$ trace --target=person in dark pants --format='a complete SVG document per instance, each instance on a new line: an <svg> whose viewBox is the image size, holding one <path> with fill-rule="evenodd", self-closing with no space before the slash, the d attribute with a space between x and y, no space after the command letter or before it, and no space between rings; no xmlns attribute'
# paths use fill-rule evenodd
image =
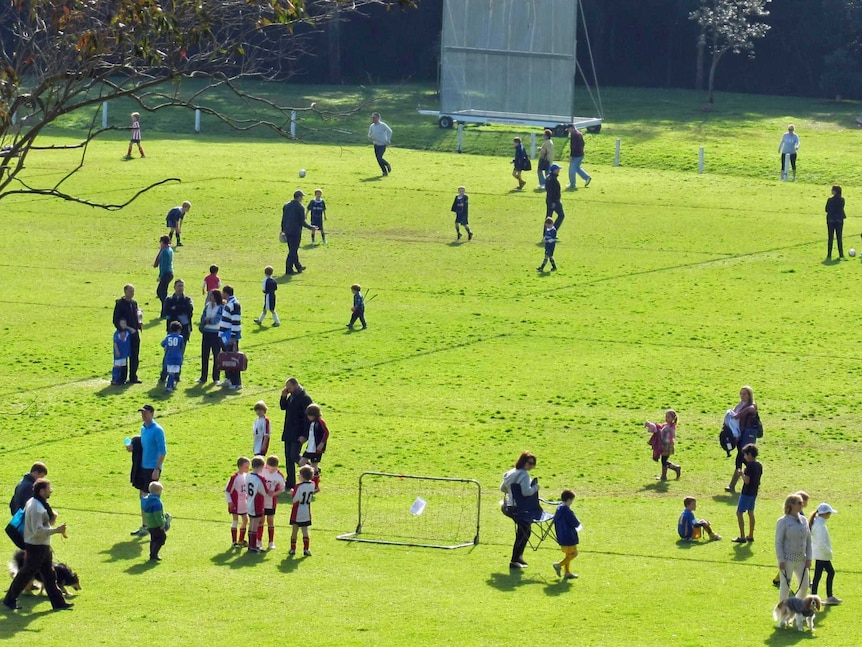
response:
<svg viewBox="0 0 862 647"><path fill-rule="evenodd" d="M201 346L202 362L201 375L197 382L202 383L206 382L209 369L209 358L212 354L213 362L212 380L217 383L220 378L220 372L217 367L217 359L221 349L221 343L219 334L223 308L223 298L220 289L214 289L209 292L201 319L202 333L202 341Z"/></svg>
<svg viewBox="0 0 862 647"><path fill-rule="evenodd" d="M317 227L310 225L306 222L306 210L302 203L304 193L298 189L294 194L293 200L284 205L281 226L281 230L286 239L288 247L288 254L286 259L285 274L291 275L301 272L306 268L299 263L298 252L301 241L302 229L305 228L314 231Z"/></svg>
<svg viewBox="0 0 862 647"><path fill-rule="evenodd" d="M565 217L561 201L561 186L559 180L559 173L562 167L557 164L551 164L545 181L546 197L546 218L550 218L553 213L557 216L554 222L554 227L558 232L563 222Z"/></svg>
<svg viewBox="0 0 862 647"><path fill-rule="evenodd" d="M164 235L160 237L160 249L154 261L153 266L159 269L157 296L162 304L161 309L160 317L164 318L166 315L164 309L164 303L167 297L168 287L174 276L173 271L173 256L174 252L170 245L170 240L168 236Z"/></svg>
<svg viewBox="0 0 862 647"><path fill-rule="evenodd" d="M352 313L350 321L347 325L347 328L353 330L355 322L359 320L363 330L367 328L367 324L364 316L365 310L364 297L362 294L360 284L354 284L350 287L353 293L353 302Z"/></svg>
<svg viewBox="0 0 862 647"><path fill-rule="evenodd" d="M286 481L286 489L292 489L296 484L296 466L300 458L300 451L302 444L306 440L304 434L308 424L306 413L306 408L314 402L296 378L292 377L287 380L280 399L280 407L285 413L285 417L282 438L285 448L286 466L287 470Z"/></svg>
<svg viewBox="0 0 862 647"><path fill-rule="evenodd" d="M191 322L193 317L194 307L193 301L189 296L184 294L184 281L178 278L174 283L174 294L167 298L164 303L164 313L166 317L166 332L171 333L170 326L175 321L179 322L182 327L181 333L187 347L190 339L191 331ZM167 374L166 369L166 364L163 362L161 373L159 380L162 383L165 379Z"/></svg>
<svg viewBox="0 0 862 647"><path fill-rule="evenodd" d="M133 285L127 283L124 287L124 296L116 301L113 316L113 323L116 329L120 329L120 320L126 320L128 329L131 334L130 338L131 346L128 362L129 374L128 383L142 383L137 375L139 363L140 345L140 335L142 328L142 315L137 303L134 299L135 289Z"/></svg>
<svg viewBox="0 0 862 647"><path fill-rule="evenodd" d="M53 566L53 555L51 547L51 536L58 533L63 534L66 530L66 523L55 527L51 526L57 519L47 500L52 492L50 481L41 477L34 483L33 496L25 506L25 524L24 528L25 558L24 566L19 570L8 590L3 601L4 606L11 610L20 609L17 600L21 593L38 572L41 577L44 589L55 611L70 609L75 605L66 602L56 582L56 576Z"/></svg>
<svg viewBox="0 0 862 647"><path fill-rule="evenodd" d="M528 543L531 532L531 522L532 510L522 509L524 499L536 498L537 507L539 486L536 479L530 479L530 471L536 466L536 457L531 453L525 451L520 455L513 468L505 473L500 490L505 493L504 513L514 521L516 526L516 534L510 562L510 569L522 569L528 566L523 559L523 553ZM522 502L521 507L516 503L519 498Z"/></svg>
<svg viewBox="0 0 862 647"><path fill-rule="evenodd" d="M238 352L242 329L241 324L241 303L235 298L233 286L225 285L222 291L226 299L222 312L222 316L220 324L220 337L223 351ZM221 385L233 390L242 390L242 375L240 371L231 371L225 370L226 379Z"/></svg>
<svg viewBox="0 0 862 647"><path fill-rule="evenodd" d="M832 195L827 201L825 208L828 233L828 243L827 260L831 260L833 244L833 238L837 238L837 243L839 259L844 259L842 235L844 221L846 217L844 208L845 206L845 200L842 196L842 187L839 185L833 185L831 191Z"/></svg>
<svg viewBox="0 0 862 647"><path fill-rule="evenodd" d="M391 128L385 123L381 121L379 112L374 112L371 116L372 123L370 124L368 132L368 139L373 143L376 159L384 177L388 175L392 170L391 164L383 158L384 153L385 154L387 146L390 145L393 132Z"/></svg>

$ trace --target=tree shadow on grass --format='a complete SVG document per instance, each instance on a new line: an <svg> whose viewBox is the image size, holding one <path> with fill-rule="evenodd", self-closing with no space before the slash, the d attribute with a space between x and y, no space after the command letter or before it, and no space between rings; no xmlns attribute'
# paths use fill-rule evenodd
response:
<svg viewBox="0 0 862 647"><path fill-rule="evenodd" d="M486 582L490 586L504 592L509 592L514 591L523 586L528 585L536 585L547 584L547 581L543 579L525 579L523 571L519 569L510 569L510 571L505 573L492 573Z"/></svg>
<svg viewBox="0 0 862 647"><path fill-rule="evenodd" d="M136 559L140 557L143 551L144 542L134 539L133 540L121 541L106 549L97 554L109 556L106 561L114 561Z"/></svg>

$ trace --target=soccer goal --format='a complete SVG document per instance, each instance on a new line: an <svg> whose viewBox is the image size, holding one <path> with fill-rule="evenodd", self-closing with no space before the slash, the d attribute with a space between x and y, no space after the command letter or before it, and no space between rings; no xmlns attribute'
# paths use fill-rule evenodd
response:
<svg viewBox="0 0 862 647"><path fill-rule="evenodd" d="M339 540L433 548L452 549L476 545L479 541L481 487L478 481L471 479L420 476L378 472L364 472L359 476L358 501L358 521L355 532L338 535Z"/></svg>

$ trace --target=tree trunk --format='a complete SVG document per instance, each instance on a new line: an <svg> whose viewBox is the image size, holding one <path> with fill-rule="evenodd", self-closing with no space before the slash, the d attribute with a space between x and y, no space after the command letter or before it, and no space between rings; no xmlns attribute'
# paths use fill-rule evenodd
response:
<svg viewBox="0 0 862 647"><path fill-rule="evenodd" d="M708 79L707 101L710 105L714 105L714 82L715 72L719 61L724 52L725 51L718 51L713 53L712 61L709 72Z"/></svg>
<svg viewBox="0 0 862 647"><path fill-rule="evenodd" d="M340 37L340 11L337 5L333 8L333 14L327 26L328 52L329 72L328 70L329 83L334 84L341 84Z"/></svg>
<svg viewBox="0 0 862 647"><path fill-rule="evenodd" d="M705 45L706 47L705 35L701 33L697 41L697 58L696 67L695 90L699 91L703 91L704 85L704 76L703 72Z"/></svg>

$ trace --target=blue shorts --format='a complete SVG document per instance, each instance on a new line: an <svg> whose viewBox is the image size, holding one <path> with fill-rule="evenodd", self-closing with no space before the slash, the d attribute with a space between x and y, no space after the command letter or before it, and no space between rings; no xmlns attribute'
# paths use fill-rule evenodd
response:
<svg viewBox="0 0 862 647"><path fill-rule="evenodd" d="M746 495L740 495L738 502L737 512L755 511L756 496Z"/></svg>

